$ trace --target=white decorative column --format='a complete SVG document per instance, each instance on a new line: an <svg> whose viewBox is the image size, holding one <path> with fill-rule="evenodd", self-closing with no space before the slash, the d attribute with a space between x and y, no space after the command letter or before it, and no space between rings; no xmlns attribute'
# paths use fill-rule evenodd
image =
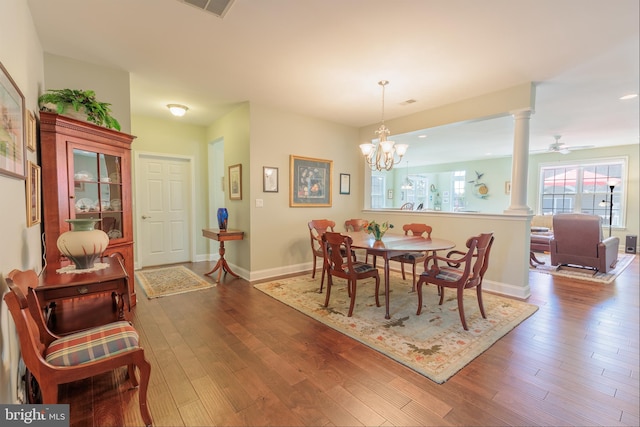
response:
<svg viewBox="0 0 640 427"><path fill-rule="evenodd" d="M528 170L529 148L529 126L531 114L531 110L523 110L513 113L515 125L514 130L514 139L513 148L510 205L508 209L503 212L506 214L532 214L532 209L527 206L527 186Z"/></svg>

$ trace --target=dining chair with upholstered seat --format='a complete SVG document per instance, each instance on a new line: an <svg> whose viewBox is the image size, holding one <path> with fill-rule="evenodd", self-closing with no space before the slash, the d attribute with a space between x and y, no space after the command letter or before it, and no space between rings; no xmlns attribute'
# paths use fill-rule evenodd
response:
<svg viewBox="0 0 640 427"><path fill-rule="evenodd" d="M313 257L312 278L315 278L315 276L317 265L317 259L324 257L323 245L321 240L324 233L328 231L333 232L335 227L335 221L324 219L318 219L316 220L312 220L308 222L308 226L310 235L310 240ZM321 290L324 279L324 269L323 267L321 283Z"/></svg>
<svg viewBox="0 0 640 427"><path fill-rule="evenodd" d="M138 402L142 419L146 426L152 425L152 418L147 405L147 392L150 375L151 366L145 358L143 349L139 344L139 335L133 326L127 321L119 321L62 336L55 335L47 328L42 311L33 287L38 286L38 278L33 270L24 272L13 270L6 281L0 274L0 291L10 290L3 296L15 324L25 365L38 384L42 401L33 403L54 404L58 403L58 385L88 378L126 366L128 370L128 376L134 388L139 386ZM135 370L137 366L140 376L140 381L136 377Z"/></svg>
<svg viewBox="0 0 640 427"><path fill-rule="evenodd" d="M357 281L369 278L375 278L375 294L376 306L380 307L379 294L380 277L377 269L369 264L356 261L353 256L345 257L341 253L352 253L351 245L352 241L351 237L343 234L332 232L327 232L322 235L324 257L325 269L327 273L327 287L324 307L328 307L334 277L338 277L346 280L348 293L350 297L350 304L348 313L348 317L352 317L356 296Z"/></svg>
<svg viewBox="0 0 640 427"><path fill-rule="evenodd" d="M423 263L427 256L426 252L409 252L391 257L390 260L401 263L401 271L403 280L405 280L405 264L411 264L413 277L412 280L412 291L415 291L416 287L416 265ZM417 223L403 224L403 228L405 235L419 236L427 239L431 239L432 227L426 224Z"/></svg>
<svg viewBox="0 0 640 427"><path fill-rule="evenodd" d="M361 232L365 231L369 223L368 220L362 219L347 219L344 224L346 232ZM365 252L365 263L368 263L368 252Z"/></svg>
<svg viewBox="0 0 640 427"><path fill-rule="evenodd" d="M463 292L467 289L476 288L477 300L482 317L486 318L482 300L482 281L489 264L489 255L494 240L493 233L484 233L467 239L466 245L468 249L467 252L453 251L449 252L446 257L435 254L429 255L424 262L425 270L420 276L417 285L418 303L417 316L422 312L422 284L434 284L439 288L440 294L439 306L444 303L444 288L453 288L457 290L457 299L459 315L464 329L468 330L464 311ZM447 265L438 265L439 261Z"/></svg>

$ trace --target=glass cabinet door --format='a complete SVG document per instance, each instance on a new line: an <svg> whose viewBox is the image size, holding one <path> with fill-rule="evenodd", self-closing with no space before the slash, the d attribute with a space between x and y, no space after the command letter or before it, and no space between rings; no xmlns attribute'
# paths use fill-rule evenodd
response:
<svg viewBox="0 0 640 427"><path fill-rule="evenodd" d="M95 226L106 232L110 239L118 239L123 237L123 219L121 165L121 158L117 156L99 153L73 148L73 192L74 196L71 200L75 204L70 207L76 218L93 218L102 220Z"/></svg>

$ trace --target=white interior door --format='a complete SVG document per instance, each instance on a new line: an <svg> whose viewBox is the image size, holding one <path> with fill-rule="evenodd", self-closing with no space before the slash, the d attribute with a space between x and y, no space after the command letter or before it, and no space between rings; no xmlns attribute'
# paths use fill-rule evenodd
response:
<svg viewBox="0 0 640 427"><path fill-rule="evenodd" d="M136 204L138 235L137 241L141 267L187 262L191 260L191 233L192 185L192 160L188 158L165 157L154 155L140 155L136 161Z"/></svg>

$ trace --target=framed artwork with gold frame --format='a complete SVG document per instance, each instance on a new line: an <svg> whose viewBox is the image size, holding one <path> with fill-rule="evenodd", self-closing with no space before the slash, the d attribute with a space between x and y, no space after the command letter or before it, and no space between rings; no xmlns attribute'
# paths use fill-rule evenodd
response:
<svg viewBox="0 0 640 427"><path fill-rule="evenodd" d="M41 167L29 161L27 163L26 190L27 218L27 227L30 227L41 222Z"/></svg>
<svg viewBox="0 0 640 427"><path fill-rule="evenodd" d="M26 148L33 152L36 151L37 134L36 125L36 119L34 114L31 110L26 110Z"/></svg>
<svg viewBox="0 0 640 427"><path fill-rule="evenodd" d="M229 198L232 200L242 200L242 165L238 164L234 165L228 167L229 177Z"/></svg>
<svg viewBox="0 0 640 427"><path fill-rule="evenodd" d="M290 207L328 207L332 206L332 177L333 161L327 160L290 155Z"/></svg>

